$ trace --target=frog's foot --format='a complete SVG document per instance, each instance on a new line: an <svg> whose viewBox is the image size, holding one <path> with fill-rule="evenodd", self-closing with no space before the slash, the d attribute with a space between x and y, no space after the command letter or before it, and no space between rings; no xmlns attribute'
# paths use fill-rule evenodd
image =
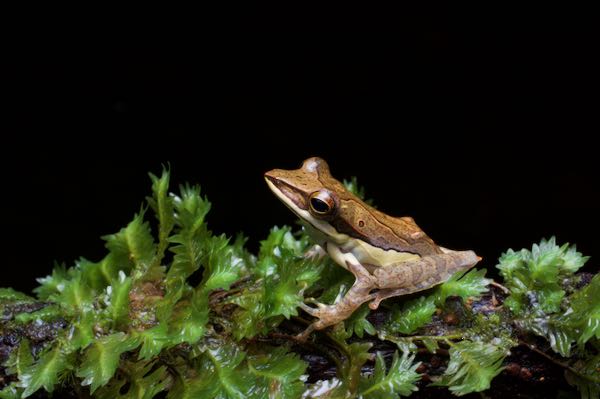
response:
<svg viewBox="0 0 600 399"><path fill-rule="evenodd" d="M317 302L313 300L312 302L317 306L315 307L310 306L305 303L299 304L300 308L310 315L319 319L311 325L316 329L321 329L329 325L335 324L338 322L337 318L338 313L337 304L333 305L328 305L321 303ZM339 321L344 320L341 317Z"/></svg>
<svg viewBox="0 0 600 399"><path fill-rule="evenodd" d="M299 306L309 314L319 319L311 324L312 330L320 330L332 325L336 324L346 319L363 303L376 298L376 294L370 294L371 287L359 286L355 284L347 293L346 295L333 305L327 305L320 303L316 303L317 308L309 306L303 303Z"/></svg>

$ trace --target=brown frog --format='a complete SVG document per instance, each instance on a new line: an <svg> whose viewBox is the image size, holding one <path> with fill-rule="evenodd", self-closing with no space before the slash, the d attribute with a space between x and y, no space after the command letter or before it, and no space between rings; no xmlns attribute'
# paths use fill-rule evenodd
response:
<svg viewBox="0 0 600 399"><path fill-rule="evenodd" d="M327 163L322 159L314 157L305 160L301 168L296 170L274 169L264 174L267 184L277 197L303 221L315 243L338 264L353 273L356 280L345 296L332 305L317 303L315 308L302 303L302 308L308 313L318 318L306 331L305 335L315 329L319 330L348 318L360 305L368 301L370 309L376 309L382 300L391 297L408 294L430 288L445 281L455 272L471 268L481 259L472 251L454 251L439 246L420 229L411 217L392 217L370 206L346 189L344 185L331 176Z"/></svg>

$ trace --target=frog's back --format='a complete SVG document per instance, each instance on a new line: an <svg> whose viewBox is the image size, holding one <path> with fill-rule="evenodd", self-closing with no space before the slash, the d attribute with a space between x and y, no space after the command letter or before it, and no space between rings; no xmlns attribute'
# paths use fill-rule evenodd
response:
<svg viewBox="0 0 600 399"><path fill-rule="evenodd" d="M370 206L345 188L345 186L331 175L326 163L320 159L308 159L304 165L316 162L314 169L319 185L335 194L339 202L338 214L329 222L335 227L336 231L361 240L375 247L387 250L394 250L400 252L406 252L423 256L444 253L419 227L411 217L392 217Z"/></svg>
<svg viewBox="0 0 600 399"><path fill-rule="evenodd" d="M390 239L395 240L392 245L396 245L400 247L404 247L406 252L415 253L422 256L444 253L435 243L415 222L413 218L409 217L393 217L379 211L378 220L390 227Z"/></svg>
<svg viewBox="0 0 600 399"><path fill-rule="evenodd" d="M332 222L337 230L350 236L364 241L376 247L386 250L394 250L400 252L407 252L423 256L444 253L419 227L411 217L392 217L368 205L349 192L345 197L340 199L341 204L338 217ZM360 206L356 206L350 202L360 202Z"/></svg>

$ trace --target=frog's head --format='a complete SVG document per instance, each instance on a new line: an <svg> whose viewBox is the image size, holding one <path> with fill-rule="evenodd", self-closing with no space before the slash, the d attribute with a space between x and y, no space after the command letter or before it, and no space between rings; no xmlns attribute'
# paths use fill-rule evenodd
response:
<svg viewBox="0 0 600 399"><path fill-rule="evenodd" d="M322 158L313 157L304 161L300 169L292 170L275 169L265 173L265 178L269 187L280 200L302 219L315 225L314 220L330 221L336 216L340 202L340 194L347 194L345 187L331 176L328 165Z"/></svg>
<svg viewBox="0 0 600 399"><path fill-rule="evenodd" d="M265 179L269 187L278 198L299 217L304 224L312 226L317 233L322 233L316 238L340 244L353 240L358 244L368 244L371 252L379 250L387 251L393 250L394 261L399 260L398 253L425 255L441 253L441 249L418 227L412 218L404 217L395 218L374 209L344 187L344 185L331 176L327 163L321 158L314 157L305 160L299 169L291 170L275 169L265 173ZM374 264L385 264L388 255L381 255ZM310 233L315 232L309 229Z"/></svg>

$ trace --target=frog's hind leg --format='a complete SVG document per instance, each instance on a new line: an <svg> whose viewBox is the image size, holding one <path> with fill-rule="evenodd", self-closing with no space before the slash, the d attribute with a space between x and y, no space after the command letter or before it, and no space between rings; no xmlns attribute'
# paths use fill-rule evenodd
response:
<svg viewBox="0 0 600 399"><path fill-rule="evenodd" d="M438 284L445 282L454 273L461 270L466 270L474 266L481 258L476 255L473 251L453 251L442 248L443 254L427 256L417 260L405 262L398 264L376 269L374 274L379 291L375 293L375 299L368 305L372 309L377 309L381 301L387 298L408 294L428 289Z"/></svg>

